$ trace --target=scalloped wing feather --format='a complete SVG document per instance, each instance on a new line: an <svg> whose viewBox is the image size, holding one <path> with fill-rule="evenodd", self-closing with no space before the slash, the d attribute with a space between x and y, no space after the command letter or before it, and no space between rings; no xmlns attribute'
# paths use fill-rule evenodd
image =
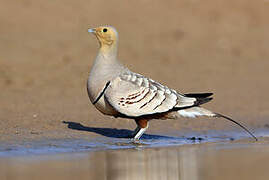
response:
<svg viewBox="0 0 269 180"><path fill-rule="evenodd" d="M157 113L163 113L168 111L174 108L182 107L186 107L194 105L196 98L190 98L178 93L174 90L160 84L139 74L129 72L121 75L112 80L110 84L104 94L106 99L112 107L122 114L132 117L136 117L145 115L149 115Z"/></svg>

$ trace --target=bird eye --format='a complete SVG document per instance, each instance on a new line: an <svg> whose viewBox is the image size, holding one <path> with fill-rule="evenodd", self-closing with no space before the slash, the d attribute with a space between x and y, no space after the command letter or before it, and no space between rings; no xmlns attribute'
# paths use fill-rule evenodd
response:
<svg viewBox="0 0 269 180"><path fill-rule="evenodd" d="M104 27L103 32L107 32L107 28L105 28Z"/></svg>

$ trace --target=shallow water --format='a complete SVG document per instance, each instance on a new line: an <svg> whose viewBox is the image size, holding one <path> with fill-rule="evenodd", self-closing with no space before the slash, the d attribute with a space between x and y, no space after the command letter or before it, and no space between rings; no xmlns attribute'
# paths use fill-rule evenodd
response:
<svg viewBox="0 0 269 180"><path fill-rule="evenodd" d="M111 180L116 179L130 180L134 179L149 180L154 180L159 179L163 180L184 179L188 180L205 179L269 179L269 140L265 130L255 134L259 136L259 141L255 142L250 138L246 138L243 134L233 133L234 140L215 132L210 133L206 136L199 135L199 138L192 138L198 134L189 134L188 137L176 137L147 135L143 137L140 143L135 143L128 139L116 138L105 138L93 139L92 141L68 139L64 140L48 140L32 142L25 142L10 145L6 144L2 144L0 148L0 179L18 179L22 180L35 179L92 179L96 180L107 179Z"/></svg>
<svg viewBox="0 0 269 180"><path fill-rule="evenodd" d="M2 157L0 160L0 179L19 179L23 180L34 179L92 179L96 180L107 179L119 179L130 180L134 179L149 180L154 180L159 179L163 180L184 179L188 180L205 179L269 179L269 147L268 140L264 139L259 142L254 142L246 139L232 142L211 142L195 144L186 144L174 147L150 148L139 148L126 149L95 152L64 153L49 155L32 155L24 156Z"/></svg>
<svg viewBox="0 0 269 180"><path fill-rule="evenodd" d="M167 135L151 135L147 134L143 135L140 142L134 142L130 139L124 138L112 138L108 137L94 138L89 140L79 139L55 139L34 141L16 142L11 144L5 143L1 143L0 148L0 157L11 157L16 156L35 155L50 154L61 153L74 152L97 151L107 150L128 149L140 149L161 147L178 146L189 144L197 144L215 142L221 142L226 143L231 142L235 140L242 139L248 139L250 142L254 140L249 137L243 132L240 133L236 132L221 132L212 131L207 133L207 135L199 134L191 132L182 137L171 136ZM262 137L266 137L266 131L259 130L261 131L256 131L255 135ZM229 138L227 135L224 134L229 134Z"/></svg>

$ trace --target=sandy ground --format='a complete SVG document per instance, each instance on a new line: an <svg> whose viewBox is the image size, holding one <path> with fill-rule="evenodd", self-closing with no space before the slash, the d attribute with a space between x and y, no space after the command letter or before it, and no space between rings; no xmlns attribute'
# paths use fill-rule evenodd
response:
<svg viewBox="0 0 269 180"><path fill-rule="evenodd" d="M269 104L268 97L269 85L268 81L269 53L269 26L268 22L269 12L269 1L234 0L218 1L213 0L199 1L195 0L169 1L108 1L98 0L35 1L31 0L19 1L12 1L2 0L0 10L0 142L15 142L19 140L33 140L47 138L82 138L103 137L105 130L97 131L75 130L62 121L71 122L78 127L89 127L131 129L136 128L132 120L116 119L104 116L97 111L89 102L86 90L86 82L90 68L98 49L98 44L95 38L87 33L87 28L105 24L113 25L118 29L120 36L120 59L132 70L147 76L181 92L215 92L215 99L207 105L209 109L229 115L241 122L253 130L259 128L268 128ZM199 131L230 129L240 130L225 121L204 118L195 120L187 119L151 122L148 133L159 133Z"/></svg>

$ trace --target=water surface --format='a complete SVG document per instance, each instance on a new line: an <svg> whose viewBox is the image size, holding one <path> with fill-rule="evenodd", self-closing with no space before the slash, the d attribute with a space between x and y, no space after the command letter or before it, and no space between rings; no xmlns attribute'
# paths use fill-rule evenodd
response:
<svg viewBox="0 0 269 180"><path fill-rule="evenodd" d="M139 143L134 143L128 139L107 138L96 139L90 142L85 140L57 140L34 142L26 142L15 145L3 145L0 149L0 179L18 179L22 180L35 179L89 179L100 180L105 179L114 180L130 180L134 179L147 180L176 180L181 179L185 180L208 179L242 179L246 180L269 179L269 142L268 137L259 137L258 143L249 138L243 138L230 141L230 138L217 136L213 137L188 138L178 137L165 137L151 138L146 137Z"/></svg>
<svg viewBox="0 0 269 180"><path fill-rule="evenodd" d="M28 156L6 157L0 159L0 179L56 179L91 179L98 180L106 179L117 180L121 179L124 180L128 179L153 180L159 179L164 180L176 180L181 179L185 180L208 179L242 179L246 180L261 179L269 179L269 173L268 169L269 165L269 146L265 141L258 143L249 142L247 139L242 141L230 143L215 143L187 144L175 147L155 148L139 148L116 150L112 150L96 152L65 153L50 155Z"/></svg>

